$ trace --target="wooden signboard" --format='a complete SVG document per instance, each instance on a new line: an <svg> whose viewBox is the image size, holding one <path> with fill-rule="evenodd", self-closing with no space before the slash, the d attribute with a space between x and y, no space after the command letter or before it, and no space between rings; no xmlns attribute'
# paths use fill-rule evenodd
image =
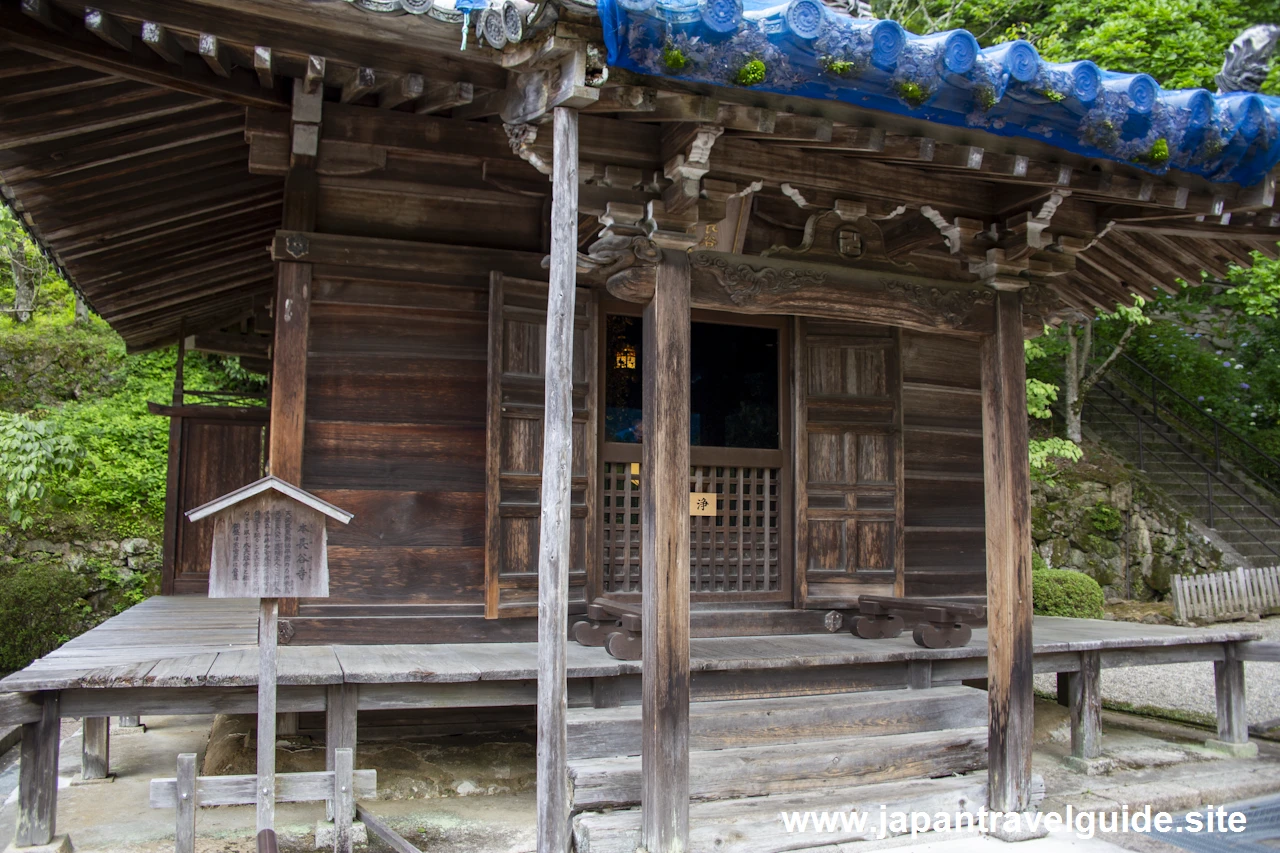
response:
<svg viewBox="0 0 1280 853"><path fill-rule="evenodd" d="M311 598L328 596L328 575L326 549L326 518L332 518L346 525L353 516L278 478L269 476L187 513L192 522L213 515L214 525L208 596L218 598Z"/></svg>
<svg viewBox="0 0 1280 853"><path fill-rule="evenodd" d="M209 578L209 596L223 598L253 598L260 599L257 772L252 790L256 805L260 850L264 839L274 839L274 809L277 787L275 768L276 681L278 598L328 597L328 583L326 522L331 518L346 525L354 516L274 476L268 476L186 513L191 522L213 516L214 529ZM335 822L335 853L350 853L350 835L337 832L338 826L350 824L346 808ZM350 796L350 783L343 784L335 772L328 788ZM180 820L180 829L188 824Z"/></svg>

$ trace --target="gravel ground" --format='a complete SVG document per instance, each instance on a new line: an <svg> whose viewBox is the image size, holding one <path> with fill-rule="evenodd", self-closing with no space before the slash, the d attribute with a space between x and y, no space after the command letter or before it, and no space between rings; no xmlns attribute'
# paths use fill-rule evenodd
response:
<svg viewBox="0 0 1280 853"><path fill-rule="evenodd" d="M1101 675L1103 700L1126 702L1137 706L1146 705L1162 708L1206 713L1213 716L1216 712L1213 667L1209 662L1103 669ZM1262 662L1245 662L1246 700L1249 724L1280 719L1280 663ZM1267 639L1280 640L1280 617L1271 617L1259 623L1228 623L1233 627L1257 628ZM1052 692L1057 689L1054 675L1036 676L1036 688Z"/></svg>

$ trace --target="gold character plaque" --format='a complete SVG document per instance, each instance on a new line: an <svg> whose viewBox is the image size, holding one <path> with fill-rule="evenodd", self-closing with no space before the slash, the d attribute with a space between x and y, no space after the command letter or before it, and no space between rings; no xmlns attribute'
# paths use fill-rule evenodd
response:
<svg viewBox="0 0 1280 853"><path fill-rule="evenodd" d="M717 515L717 495L713 492L690 492L690 512L691 516L708 516L713 517Z"/></svg>

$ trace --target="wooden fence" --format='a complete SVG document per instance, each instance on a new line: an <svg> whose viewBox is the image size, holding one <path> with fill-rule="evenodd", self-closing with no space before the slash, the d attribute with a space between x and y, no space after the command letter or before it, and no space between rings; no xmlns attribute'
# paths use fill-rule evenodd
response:
<svg viewBox="0 0 1280 853"><path fill-rule="evenodd" d="M1207 620L1239 618L1251 614L1260 614L1274 608L1280 608L1280 565L1255 569L1239 568L1229 571L1199 575L1172 575L1175 620L1183 624L1196 619Z"/></svg>

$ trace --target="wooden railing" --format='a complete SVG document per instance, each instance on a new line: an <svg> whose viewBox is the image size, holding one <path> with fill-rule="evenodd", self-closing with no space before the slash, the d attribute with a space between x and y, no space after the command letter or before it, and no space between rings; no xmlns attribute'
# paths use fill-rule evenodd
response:
<svg viewBox="0 0 1280 853"><path fill-rule="evenodd" d="M1186 623L1196 619L1211 620L1237 618L1252 614L1260 614L1274 608L1280 608L1280 565L1256 569L1240 568L1229 571L1199 575L1175 575L1171 577L1176 622Z"/></svg>

